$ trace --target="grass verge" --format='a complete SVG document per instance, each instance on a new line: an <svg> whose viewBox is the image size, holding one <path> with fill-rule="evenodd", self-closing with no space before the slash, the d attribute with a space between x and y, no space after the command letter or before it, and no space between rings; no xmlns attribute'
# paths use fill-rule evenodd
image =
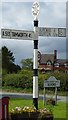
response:
<svg viewBox="0 0 68 120"><path fill-rule="evenodd" d="M59 119L66 119L67 117L67 113L66 115L68 108L67 110L68 102L67 104L64 102L58 102L57 105L54 106L50 105L45 105L44 107L43 102L44 101L40 100L39 99L38 104L39 109L47 108L53 112L54 118L54 119L58 120ZM18 99L10 99L9 104L9 111L12 112L10 111L16 107L20 107L29 106L33 106L32 100Z"/></svg>
<svg viewBox="0 0 68 120"><path fill-rule="evenodd" d="M24 88L26 89L12 87L10 86L5 86L3 87L2 85L2 91L9 92L15 92L19 93L17 92L22 93L32 93L32 89L30 88L28 89ZM63 96L67 96L68 94L68 92L62 91L58 91L58 93L57 91L58 95ZM50 94L54 95L55 93L55 91L47 90L46 89L46 94L50 95L48 94L52 95ZM43 94L45 92L43 90L39 90L39 94Z"/></svg>

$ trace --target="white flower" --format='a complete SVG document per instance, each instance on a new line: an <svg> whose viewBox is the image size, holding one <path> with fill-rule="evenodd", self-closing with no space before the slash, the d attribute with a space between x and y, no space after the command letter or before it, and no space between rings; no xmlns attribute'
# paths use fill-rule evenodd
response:
<svg viewBox="0 0 68 120"><path fill-rule="evenodd" d="M19 107L14 108L18 111L21 111L21 108Z"/></svg>

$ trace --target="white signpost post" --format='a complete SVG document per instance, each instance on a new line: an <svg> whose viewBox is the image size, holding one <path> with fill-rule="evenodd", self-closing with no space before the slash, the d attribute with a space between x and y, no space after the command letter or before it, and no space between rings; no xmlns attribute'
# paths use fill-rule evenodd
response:
<svg viewBox="0 0 68 120"><path fill-rule="evenodd" d="M18 39L25 40L33 40L34 42L34 63L33 67L34 71L33 82L33 102L36 109L38 109L38 36L40 36L45 37L43 36L48 37L66 37L66 28L52 28L42 27L38 27L38 20L39 8L39 4L38 2L34 2L32 7L32 11L34 18L34 31L17 30L7 29L1 29L1 37L5 39L16 39L20 40ZM52 83L47 83L47 85L50 84L53 86ZM55 85L59 84L57 82L56 81Z"/></svg>

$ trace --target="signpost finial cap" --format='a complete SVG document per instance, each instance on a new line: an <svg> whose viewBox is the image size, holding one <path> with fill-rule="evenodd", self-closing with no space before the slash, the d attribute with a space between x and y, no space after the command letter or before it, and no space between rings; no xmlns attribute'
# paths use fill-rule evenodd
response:
<svg viewBox="0 0 68 120"><path fill-rule="evenodd" d="M39 7L40 9L39 1L38 3L37 1L33 3L32 9L32 13L35 18L36 20L39 13Z"/></svg>

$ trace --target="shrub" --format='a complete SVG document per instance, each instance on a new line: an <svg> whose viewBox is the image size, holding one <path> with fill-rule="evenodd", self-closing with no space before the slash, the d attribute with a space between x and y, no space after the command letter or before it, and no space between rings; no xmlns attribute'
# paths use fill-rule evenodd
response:
<svg viewBox="0 0 68 120"><path fill-rule="evenodd" d="M31 87L32 89L32 78L29 76L28 76L21 74L6 74L8 75L4 76L3 80L4 82L4 86L9 86L20 87L24 89L24 88L28 88L27 89Z"/></svg>
<svg viewBox="0 0 68 120"><path fill-rule="evenodd" d="M56 104L54 99L52 98L46 100L46 104L56 105L54 104Z"/></svg>
<svg viewBox="0 0 68 120"><path fill-rule="evenodd" d="M24 88L28 89L31 88L32 90L33 82L33 71L31 70L23 69L25 70L21 70L18 74L9 74L3 75L2 81L2 85L5 86L10 86L19 87L24 89ZM59 86L58 91L68 91L68 86L67 82L68 78L68 74L63 73L59 72L60 73L56 72L51 73L43 74L39 73L38 78L38 82L39 90L43 90L44 86L44 80L46 80L51 76L55 76L57 80L60 80L60 88ZM50 88L50 90L54 90L54 88ZM49 89L48 87L47 89Z"/></svg>

